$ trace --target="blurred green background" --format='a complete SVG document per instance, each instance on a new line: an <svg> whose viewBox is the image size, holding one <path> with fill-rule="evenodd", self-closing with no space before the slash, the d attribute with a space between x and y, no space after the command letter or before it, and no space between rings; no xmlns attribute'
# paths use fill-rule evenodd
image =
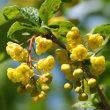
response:
<svg viewBox="0 0 110 110"><path fill-rule="evenodd" d="M51 86L51 90L48 94L48 95L47 99L41 102L35 103L33 103L29 95L21 96L16 92L17 84L12 83L7 77L6 72L7 68L12 67L17 67L19 64L10 59L9 58L5 51L6 43L10 40L8 39L7 38L7 32L10 26L16 19L12 20L10 21L6 21L2 14L2 11L5 6L16 5L23 7L27 6L31 6L39 8L41 4L44 0L0 0L0 110L77 110L76 108L71 108L71 105L76 101L77 97L74 92L74 90L70 93L65 91L63 87L63 86L66 81L65 77L62 73L60 69L60 65L56 62L56 65L54 69L51 73L53 74L54 78ZM110 23L110 0L79 0L79 4L77 0L71 0L74 2L64 4L64 5L61 10L61 15L62 15L68 20L70 20L78 26L82 33L84 35L88 32L94 27L98 25L109 23ZM101 54L102 54L107 57L106 58L107 63L106 64L106 71L99 77L99 81L100 85L104 87L105 91L105 95L110 105L110 53L110 46L109 42L108 44ZM47 55L43 55L40 57L45 57L49 54L55 55L54 54L56 53L52 52L45 54ZM22 19L17 19L18 20L20 21ZM91 109L86 109L89 110L93 110ZM81 109L80 109L79 110L83 110Z"/></svg>

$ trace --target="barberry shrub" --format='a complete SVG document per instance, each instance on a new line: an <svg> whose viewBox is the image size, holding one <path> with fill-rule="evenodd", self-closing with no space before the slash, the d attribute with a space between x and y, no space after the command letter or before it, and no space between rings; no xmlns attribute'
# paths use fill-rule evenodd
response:
<svg viewBox="0 0 110 110"><path fill-rule="evenodd" d="M46 0L41 6L39 10L32 7L28 7L22 8L15 6L5 7L3 14L7 20L13 19L18 16L22 16L27 21L23 22L16 21L9 29L8 33L8 37L11 41L7 43L6 50L7 53L13 60L22 63L16 68L8 68L7 73L8 78L14 83L18 83L22 84L17 88L18 93L22 95L29 93L32 98L33 102L41 101L45 99L49 90L50 90L50 85L54 76L49 72L55 67L55 61L54 56L50 55L45 58L40 59L40 55L45 53L52 48L56 53L56 57L57 61L61 64L61 70L65 75L66 80L68 81L64 84L64 88L68 91L74 89L78 96L78 102L73 105L73 107L90 108L94 108L104 110L109 110L110 108L101 91L98 85L98 76L104 72L105 68L105 57L101 55L99 56L100 51L105 47L109 40L109 34L106 30L108 25L102 25L95 28L89 33L82 35L77 27L69 21L65 20L61 21L50 22L50 20L60 8L63 3L61 0ZM16 32L17 32L22 30L22 34L27 34L30 36L26 38L22 38L21 42L18 36L17 38ZM35 50L36 57L31 56L32 47ZM23 48L24 44L28 45L28 49ZM61 39L63 37L66 39L64 44ZM57 44L59 48L53 48ZM36 47L34 47L34 42L35 40ZM98 94L98 98L96 97Z"/></svg>

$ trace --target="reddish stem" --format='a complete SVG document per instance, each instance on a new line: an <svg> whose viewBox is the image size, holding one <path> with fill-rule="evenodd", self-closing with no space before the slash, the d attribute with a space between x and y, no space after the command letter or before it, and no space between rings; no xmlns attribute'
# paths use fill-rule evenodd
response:
<svg viewBox="0 0 110 110"><path fill-rule="evenodd" d="M33 35L31 39L30 40L30 44L28 49L29 55L29 57L28 62L31 69L32 69L32 65L31 58L31 51L33 44L33 40L35 39L36 35Z"/></svg>

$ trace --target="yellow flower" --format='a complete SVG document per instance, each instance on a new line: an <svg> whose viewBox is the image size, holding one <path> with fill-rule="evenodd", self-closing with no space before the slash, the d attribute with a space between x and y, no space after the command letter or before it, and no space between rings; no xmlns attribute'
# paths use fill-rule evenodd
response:
<svg viewBox="0 0 110 110"><path fill-rule="evenodd" d="M69 50L70 50L79 44L81 44L81 35L77 27L72 27L71 31L68 32L66 36L67 40L67 44L66 48Z"/></svg>
<svg viewBox="0 0 110 110"><path fill-rule="evenodd" d="M9 55L10 55L13 60L21 62L27 62L28 60L28 51L27 50L22 48L21 46L17 44L12 42L8 42L7 45L6 50Z"/></svg>
<svg viewBox="0 0 110 110"><path fill-rule="evenodd" d="M9 68L7 71L8 78L14 82L14 83L19 82L20 82L25 85L26 84L29 82L30 78L34 75L34 71L28 67L28 65L24 63L23 63L15 69Z"/></svg>
<svg viewBox="0 0 110 110"><path fill-rule="evenodd" d="M16 83L18 81L17 78L16 69L10 68L8 68L7 73L8 78L11 80L12 80L12 82Z"/></svg>
<svg viewBox="0 0 110 110"><path fill-rule="evenodd" d="M98 57L91 57L90 60L91 64L92 62L92 66L93 70L92 68L92 74L96 76L99 75L104 72L105 68L105 60L104 56L100 56Z"/></svg>
<svg viewBox="0 0 110 110"><path fill-rule="evenodd" d="M101 36L99 35L101 34L92 34L94 35L90 34L87 34L88 48L91 50L93 50L100 47L101 46L103 41L103 37Z"/></svg>
<svg viewBox="0 0 110 110"><path fill-rule="evenodd" d="M55 64L55 62L54 57L50 55L50 56L47 57L47 58L39 60L37 64L35 64L36 69L38 72L43 70L45 73L49 72L50 71L54 68Z"/></svg>
<svg viewBox="0 0 110 110"><path fill-rule="evenodd" d="M45 59L43 63L44 63L44 68L43 69L45 73L46 71L46 73L50 71L54 68L55 64L55 62L54 57L50 55L51 56L49 56Z"/></svg>
<svg viewBox="0 0 110 110"><path fill-rule="evenodd" d="M39 55L45 52L49 49L51 48L52 44L52 40L49 40L45 38L43 38L40 36L38 36L35 40L36 44L37 42L36 49L36 53Z"/></svg>
<svg viewBox="0 0 110 110"><path fill-rule="evenodd" d="M44 66L44 60L46 59L42 59L40 60L34 65L36 68L36 69L38 72L43 70Z"/></svg>
<svg viewBox="0 0 110 110"><path fill-rule="evenodd" d="M72 49L72 54L70 56L71 60L74 61L82 61L88 57L88 53L86 48L82 45L78 45L77 47Z"/></svg>
<svg viewBox="0 0 110 110"><path fill-rule="evenodd" d="M56 57L57 61L61 64L67 64L69 60L68 56L68 52L64 49L57 49L56 52Z"/></svg>
<svg viewBox="0 0 110 110"><path fill-rule="evenodd" d="M34 71L31 69L30 68L27 64L23 63L21 65L16 68L17 73L18 77L18 79L19 77L23 85L24 84L25 84L29 82L30 78L34 75Z"/></svg>

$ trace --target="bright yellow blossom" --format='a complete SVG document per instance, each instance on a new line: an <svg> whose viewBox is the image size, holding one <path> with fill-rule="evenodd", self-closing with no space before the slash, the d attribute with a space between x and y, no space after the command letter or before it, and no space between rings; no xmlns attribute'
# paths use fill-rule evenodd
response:
<svg viewBox="0 0 110 110"><path fill-rule="evenodd" d="M28 67L28 65L24 63L23 63L15 69L9 68L7 71L8 78L14 82L14 83L19 82L20 82L25 85L26 84L29 82L30 78L34 75L34 71Z"/></svg>
<svg viewBox="0 0 110 110"><path fill-rule="evenodd" d="M68 52L64 49L57 49L56 52L56 57L57 61L61 64L67 64L69 60L68 56Z"/></svg>
<svg viewBox="0 0 110 110"><path fill-rule="evenodd" d="M99 75L104 72L105 68L105 57L104 56L100 56L98 57L91 57L90 60L91 64L92 62L92 66L93 70L92 68L92 74L96 76Z"/></svg>
<svg viewBox="0 0 110 110"><path fill-rule="evenodd" d="M80 44L81 44L81 35L78 28L76 27L72 27L72 29L68 32L66 36L67 40L67 45L66 46L67 50L68 50L72 51L70 50L75 47Z"/></svg>
<svg viewBox="0 0 110 110"><path fill-rule="evenodd" d="M53 69L55 65L55 61L53 56L49 55L51 56L49 56L46 58L39 60L37 64L35 64L36 69L38 72L43 70L46 74L47 73Z"/></svg>
<svg viewBox="0 0 110 110"><path fill-rule="evenodd" d="M51 48L52 44L52 40L49 40L45 38L42 38L41 36L37 36L39 37L36 37L35 42L37 43L36 48L36 53L39 55L45 52L49 49Z"/></svg>
<svg viewBox="0 0 110 110"><path fill-rule="evenodd" d="M8 42L7 45L6 50L9 55L10 55L13 60L21 62L27 62L28 60L28 51L25 49L24 49L18 44L12 42Z"/></svg>
<svg viewBox="0 0 110 110"><path fill-rule="evenodd" d="M45 59L41 59L34 65L36 68L36 69L38 72L43 70L44 66L44 63L43 63Z"/></svg>
<svg viewBox="0 0 110 110"><path fill-rule="evenodd" d="M82 61L87 58L88 54L87 49L82 45L78 45L77 47L72 49L72 54L70 56L71 60L74 61Z"/></svg>
<svg viewBox="0 0 110 110"><path fill-rule="evenodd" d="M43 63L44 63L44 69L43 67L44 72L48 73L50 71L54 68L55 64L55 62L54 57L50 55L51 56L49 56L45 59Z"/></svg>
<svg viewBox="0 0 110 110"><path fill-rule="evenodd" d="M93 50L100 47L101 46L103 41L103 37L99 34L92 34L94 35L90 34L87 34L88 48L91 50Z"/></svg>

